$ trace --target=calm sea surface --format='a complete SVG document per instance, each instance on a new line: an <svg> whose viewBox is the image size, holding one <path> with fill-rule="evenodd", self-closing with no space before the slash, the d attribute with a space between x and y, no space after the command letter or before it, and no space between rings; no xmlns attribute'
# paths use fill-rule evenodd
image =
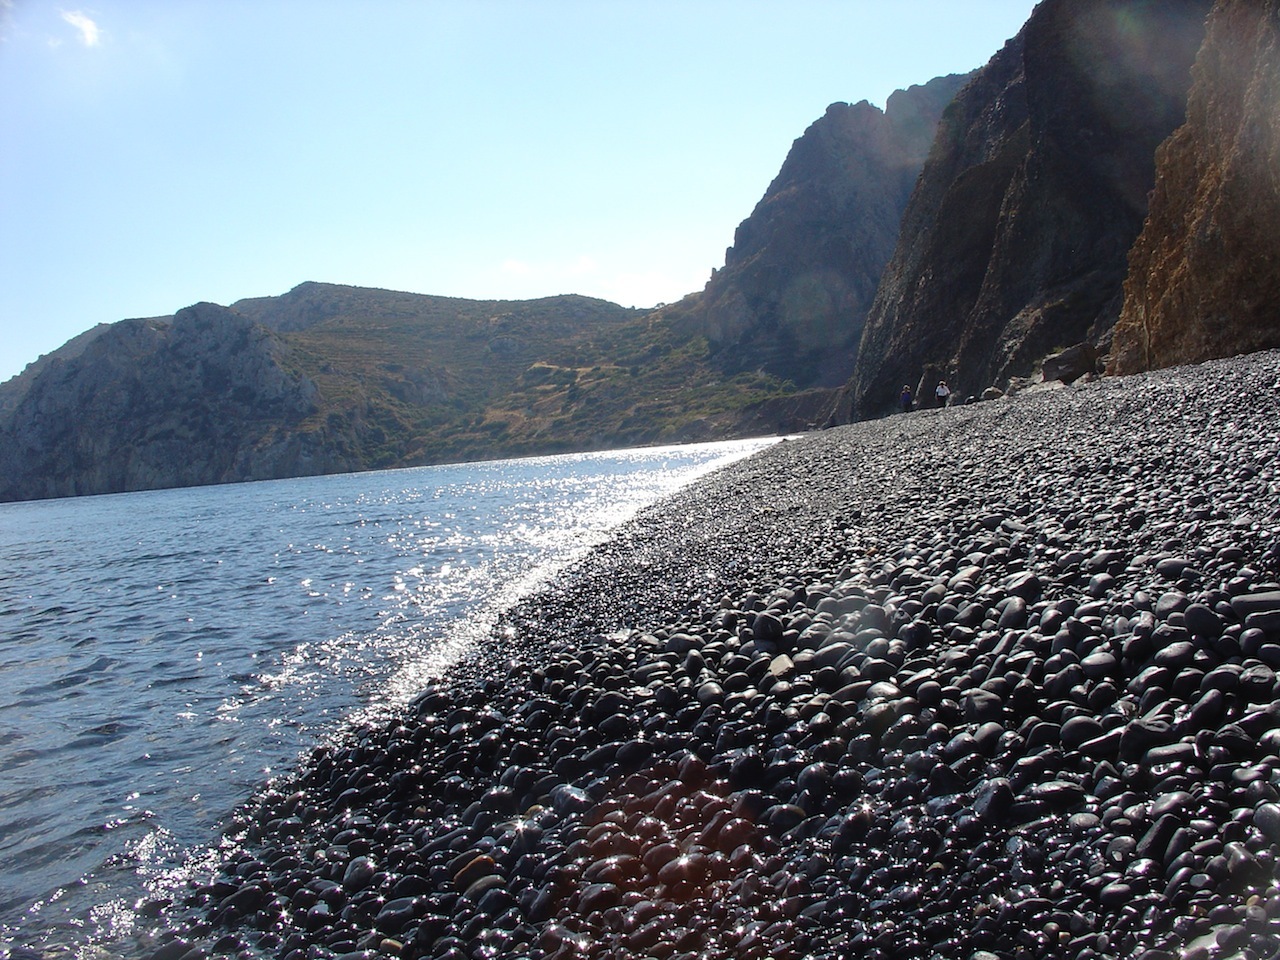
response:
<svg viewBox="0 0 1280 960"><path fill-rule="evenodd" d="M639 509L700 475L769 443L760 440L624 451L19 504L0 504L0 947L23 945L97 958L136 923L131 904L176 882L218 839L219 825L252 791L355 718L392 709L412 698L424 678L449 665L502 609L579 556Z"/></svg>

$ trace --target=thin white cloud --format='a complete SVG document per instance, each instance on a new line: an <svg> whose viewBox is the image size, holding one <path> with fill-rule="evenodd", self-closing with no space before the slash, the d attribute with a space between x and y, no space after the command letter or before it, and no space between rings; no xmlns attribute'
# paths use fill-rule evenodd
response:
<svg viewBox="0 0 1280 960"><path fill-rule="evenodd" d="M61 11L60 15L62 20L78 31L81 43L86 47L97 47L101 41L101 32L96 22L82 11Z"/></svg>
<svg viewBox="0 0 1280 960"><path fill-rule="evenodd" d="M502 263L501 268L502 272L508 274L521 277L526 277L533 276L536 272L534 267L525 261L514 259L507 259Z"/></svg>

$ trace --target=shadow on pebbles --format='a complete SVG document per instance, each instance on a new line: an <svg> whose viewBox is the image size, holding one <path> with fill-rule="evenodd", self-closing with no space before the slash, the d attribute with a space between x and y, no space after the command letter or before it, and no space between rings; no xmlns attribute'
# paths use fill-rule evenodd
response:
<svg viewBox="0 0 1280 960"><path fill-rule="evenodd" d="M837 428L788 440L710 477L654 508L559 581L510 612L497 636L390 722L314 753L292 777L269 786L238 815L232 834L240 843L219 874L189 889L143 952L153 960L229 955L305 958L973 958L1275 958L1280 949L1280 445L1280 354L1268 354Z"/></svg>

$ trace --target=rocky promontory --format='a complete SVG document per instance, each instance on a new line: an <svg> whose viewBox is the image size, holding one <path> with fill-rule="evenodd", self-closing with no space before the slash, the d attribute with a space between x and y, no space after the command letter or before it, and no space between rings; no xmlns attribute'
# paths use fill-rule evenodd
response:
<svg viewBox="0 0 1280 960"><path fill-rule="evenodd" d="M714 365L731 374L761 368L802 388L841 386L852 368L864 322L885 265L893 253L903 213L930 148L941 114L968 77L957 73L892 93L882 110L867 102L835 103L794 142L780 170L749 217L738 226L722 269L715 271L705 288L666 311L680 327L706 338Z"/></svg>
<svg viewBox="0 0 1280 960"><path fill-rule="evenodd" d="M301 958L636 957L675 958L1217 958L1273 957L1280 949L1280 561L1280 352L844 426L782 442L663 501L559 582L514 609L490 644L430 687L399 717L318 752L239 813L233 831L241 844L222 871L168 907L169 929L145 949L154 960L213 954Z"/></svg>
<svg viewBox="0 0 1280 960"><path fill-rule="evenodd" d="M315 409L316 385L291 364L288 349L272 331L227 308L205 302L182 310L171 318L126 320L90 331L73 350L65 348L12 384L0 422L0 502L238 481L331 472L351 465L313 447L308 436L294 430Z"/></svg>

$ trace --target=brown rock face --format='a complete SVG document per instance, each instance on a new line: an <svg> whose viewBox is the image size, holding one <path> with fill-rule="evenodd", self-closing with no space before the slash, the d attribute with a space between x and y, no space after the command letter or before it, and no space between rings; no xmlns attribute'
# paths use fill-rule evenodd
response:
<svg viewBox="0 0 1280 960"><path fill-rule="evenodd" d="M1210 18L1205 42L1195 65L1186 123L1158 151L1156 186L1146 226L1132 252L1122 315L1115 329L1110 373L1131 373L1280 346L1280 0L1219 0Z"/></svg>
<svg viewBox="0 0 1280 960"><path fill-rule="evenodd" d="M958 96L939 124L938 136L903 219L901 235L867 320L851 384L856 415L871 416L890 410L903 383L928 387L945 378L961 398L1030 372L1045 355L1082 341L1105 343L1119 314L1128 251L1141 229L1154 176L1154 150L1184 119L1191 64L1202 39L1208 0L1043 0L1025 26Z"/></svg>
<svg viewBox="0 0 1280 960"><path fill-rule="evenodd" d="M738 227L723 269L715 273L703 292L667 309L683 328L708 338L716 365L728 373L761 369L805 387L842 385L851 369L865 318L882 271L893 250L902 214L924 162L941 112L967 78L954 74L891 95L883 112L869 103L835 103L795 141L780 171L749 218Z"/></svg>

